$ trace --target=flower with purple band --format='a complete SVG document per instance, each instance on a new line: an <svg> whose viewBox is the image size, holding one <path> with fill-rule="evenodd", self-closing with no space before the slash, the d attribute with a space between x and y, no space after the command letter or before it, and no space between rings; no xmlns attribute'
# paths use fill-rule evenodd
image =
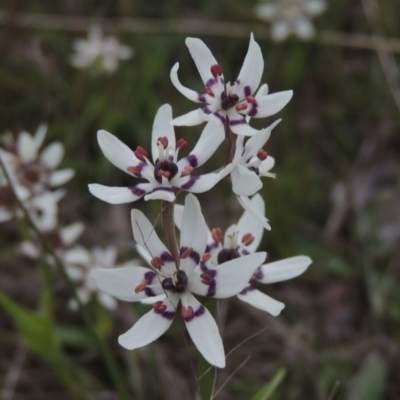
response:
<svg viewBox="0 0 400 400"><path fill-rule="evenodd" d="M172 110L169 104L165 104L159 109L154 121L152 136L152 155L154 164L149 160L147 151L140 146L133 151L113 135L103 130L98 132L98 142L105 156L116 166L133 177L149 181L129 187L109 187L97 184L90 184L89 189L91 193L102 200L112 204L116 204L132 202L144 197L145 200L165 200L171 202L175 200L175 196L179 189L195 193L201 193L209 190L223 178L231 172L234 167L234 162L217 171L197 176L191 175L194 169L204 164L212 155L224 139L224 132L222 127L211 124L206 125L198 142L193 150L186 156L178 160L179 151L183 150L187 144L183 139L176 141L173 127L170 123L172 119Z"/></svg>
<svg viewBox="0 0 400 400"><path fill-rule="evenodd" d="M224 236L221 228L215 228L208 232L206 251L205 255L200 263L200 267L204 274L226 265L236 260L240 260L255 252L261 241L264 228L262 224L249 212L245 211L237 225L233 225L229 227ZM283 281L297 277L305 271L312 262L310 258L306 256L296 256L279 261L266 263L262 260L256 271L251 277L251 281L256 281L262 283L271 283ZM246 286L238 295L239 299L275 316L279 315L284 306L284 304L271 298L262 292L254 288L250 282ZM264 215L264 202L261 196L257 193L250 201L253 207L257 210L260 215ZM175 205L174 212L175 222L179 229L183 222L183 207L179 205Z"/></svg>
<svg viewBox="0 0 400 400"><path fill-rule="evenodd" d="M264 67L264 63L260 47L254 40L253 34L251 34L249 48L241 70L237 79L232 83L225 81L222 68L217 62L209 49L199 38L186 38L186 44L196 65L205 86L205 91L200 93L183 86L180 82L177 74L179 63L175 64L171 71L171 80L175 87L190 100L203 104L203 107L176 118L171 122L177 126L190 126L197 125L205 121L210 121L222 125L229 122L230 130L239 135L251 136L258 132L247 123L245 116L260 118L271 116L280 111L290 100L293 94L292 90L269 94L263 89L263 96L253 97L260 83Z"/></svg>
<svg viewBox="0 0 400 400"><path fill-rule="evenodd" d="M182 304L179 313L184 320L190 336L203 357L211 364L221 368L225 367L225 355L222 340L216 323L210 312L192 295L195 294L215 298L225 298L233 296L242 291L258 266L262 264L266 254L262 252L249 255L239 260L233 260L203 272L200 266L207 244L207 228L198 200L190 193L185 200L185 205L182 211L182 222L179 265L176 264L171 254L158 237L151 222L138 210L132 210L132 224L134 238L142 248L141 252L152 267L151 269L142 267L130 267L110 269L93 269L92 275L98 287L109 294L125 301L140 301L152 304L153 309L139 319L131 329L119 337L119 343L124 347L131 350L145 346L160 337L171 325L176 313L179 302Z"/></svg>

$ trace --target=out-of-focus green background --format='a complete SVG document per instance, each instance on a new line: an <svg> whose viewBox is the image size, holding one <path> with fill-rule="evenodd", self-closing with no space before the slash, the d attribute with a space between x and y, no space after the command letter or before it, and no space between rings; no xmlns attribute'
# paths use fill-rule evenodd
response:
<svg viewBox="0 0 400 400"><path fill-rule="evenodd" d="M223 338L227 352L264 327L269 327L229 355L226 369L218 373L218 388L250 354L248 362L231 378L217 399L249 399L282 366L288 371L284 381L272 398L278 400L393 400L400 399L399 333L400 329L400 117L394 98L400 91L399 56L389 52L378 53L372 49L322 44L317 40L304 42L294 39L278 44L264 38L269 28L253 16L254 1L175 0L59 1L38 0L33 2L1 1L1 9L15 12L0 27L0 132L34 131L41 121L49 124L47 141L60 140L67 146L63 166L75 168L77 172L61 205L61 219L64 224L82 219L88 226L82 242L89 246L115 244L120 249L122 261L135 256L128 212L132 205L111 206L89 195L86 184L94 182L118 186L132 183L130 177L113 167L101 153L96 140L97 129L106 129L134 149L138 145L149 148L152 122L159 105L171 103L176 117L196 107L176 91L169 79L170 67L179 60L181 81L190 88L202 89L200 78L184 42L186 34L170 33L117 33L121 42L134 48L134 57L121 63L115 75L94 75L69 65L74 38L85 37L87 32L59 29L29 29L12 22L17 14L30 12L70 17L90 17L95 22L121 17L200 19L236 22L249 31L265 32L261 40L256 36L264 54L265 66L262 82L268 83L271 92L294 89L293 100L276 116L254 122L254 126L263 127L278 117L283 119L265 148L276 160L277 180L265 179L262 191L272 231L265 233L261 249L269 252L272 261L300 254L310 255L314 263L300 278L261 289L287 305L281 316L274 318L233 299L220 302L220 319L224 321ZM137 316L148 308L123 303L103 327L112 349L126 372L135 399L194 399L196 352L178 321L158 342L133 353L118 347L116 337L130 327ZM381 0L369 21L365 13L371 1L330 0L327 11L314 22L318 31L336 31L350 36L358 33L400 38L400 1ZM39 274L35 264L13 254L18 241L17 229L10 223L1 226L0 289L26 307L34 307L40 291ZM65 348L76 364L105 384L97 398L115 399L97 353L81 334L79 317L67 309L68 292L61 278L55 278L56 317ZM70 399L44 362L29 352L17 383L14 399ZM224 229L236 221L242 211L230 190L229 181L223 182L211 191L199 196L207 221ZM248 47L248 37L235 38L199 34L222 66L227 80L235 80ZM9 319L0 313L0 382L13 364L19 340ZM202 127L176 128L177 135L195 144ZM140 201L134 206L157 218L158 204ZM221 165L216 155L210 168Z"/></svg>

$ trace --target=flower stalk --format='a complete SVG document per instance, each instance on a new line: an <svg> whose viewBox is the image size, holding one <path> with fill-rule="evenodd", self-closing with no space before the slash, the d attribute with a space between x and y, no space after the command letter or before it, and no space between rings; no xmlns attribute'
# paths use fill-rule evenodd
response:
<svg viewBox="0 0 400 400"><path fill-rule="evenodd" d="M162 203L162 222L165 239L166 246L174 259L177 269L179 269L180 262L178 242L177 241L175 226L174 221L174 208L175 202L169 202L164 200Z"/></svg>
<svg viewBox="0 0 400 400"><path fill-rule="evenodd" d="M233 158L233 134L230 127L229 122L229 118L227 117L224 124L225 139L226 157L226 165L230 164L232 162Z"/></svg>

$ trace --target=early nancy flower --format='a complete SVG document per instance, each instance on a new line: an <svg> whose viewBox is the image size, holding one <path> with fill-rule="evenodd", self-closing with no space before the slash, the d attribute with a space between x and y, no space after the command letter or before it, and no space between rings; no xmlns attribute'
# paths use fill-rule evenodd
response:
<svg viewBox="0 0 400 400"><path fill-rule="evenodd" d="M200 263L200 267L204 275L208 274L212 275L213 271L217 268L221 268L234 260L239 260L255 252L261 241L264 228L260 221L252 215L249 211L245 211L237 225L233 225L229 227L224 236L221 228L215 228L208 232L207 244L204 255ZM262 283L271 283L283 281L296 277L303 273L312 262L310 258L306 256L297 256L275 262L265 263L265 260L261 260L260 265L252 276L250 281L256 281ZM250 304L259 309L266 311L275 316L279 315L285 304L275 300L253 287L249 282L244 289L238 295L239 299ZM257 210L260 215L264 215L264 201L260 195L256 194L250 201L253 208ZM183 223L183 207L176 204L174 213L176 226L181 227Z"/></svg>
<svg viewBox="0 0 400 400"><path fill-rule="evenodd" d="M277 41L283 41L292 33L303 39L311 39L315 34L315 30L310 18L322 14L328 6L324 0L278 0L274 1L269 1L255 7L255 14L259 19L271 22L272 26L271 34L273 39Z"/></svg>
<svg viewBox="0 0 400 400"><path fill-rule="evenodd" d="M202 175L193 176L192 171L206 162L220 145L224 138L224 133L222 127L211 124L206 125L196 146L188 155L178 160L178 152L186 148L187 142L182 139L176 141L173 127L170 123L172 119L172 110L170 105L164 104L158 111L154 121L152 136L151 150L153 163L148 159L148 153L143 147L139 146L133 151L113 135L103 130L98 132L98 142L105 156L116 166L133 177L146 180L148 183L140 183L130 187L109 187L97 184L90 184L89 189L92 194L102 200L112 204L126 203L136 201L144 196L144 200L165 200L169 202L174 201L177 191L183 190L195 193L201 193L209 190L224 177L230 173L234 167L233 163L226 166L220 170Z"/></svg>
<svg viewBox="0 0 400 400"><path fill-rule="evenodd" d="M186 38L186 44L196 65L205 86L205 92L197 92L183 86L180 82L177 74L179 63L175 64L171 71L171 80L175 87L190 100L204 105L203 107L188 113L173 120L173 124L177 126L191 126L199 124L205 121L210 121L220 125L229 124L231 130L236 134L248 136L255 134L257 130L249 126L244 116L256 118L268 117L277 113L289 102L293 94L292 90L269 94L265 93L259 98L255 98L254 94L259 86L263 71L264 63L260 47L251 33L249 48L241 70L236 80L232 83L225 81L222 68L217 62L209 49L199 38Z"/></svg>
<svg viewBox="0 0 400 400"><path fill-rule="evenodd" d="M119 337L119 343L124 347L131 350L147 345L161 336L170 326L178 310L178 303L182 303L179 313L184 320L190 336L203 357L211 364L221 368L225 367L225 356L222 342L216 322L208 310L195 298L193 294L216 298L232 297L242 291L256 269L265 259L266 253L257 253L246 256L239 260L232 260L204 272L200 265L204 257L207 243L207 229L198 200L191 193L186 197L182 215L182 222L179 265L175 264L173 257L158 237L151 222L138 210L132 210L132 222L134 238L142 248L152 268L136 267L129 267L110 269L96 269L91 272L99 288L109 294L125 301L138 301L150 299L153 309L139 319L131 329Z"/></svg>
<svg viewBox="0 0 400 400"><path fill-rule="evenodd" d="M89 31L87 39L77 39L73 45L75 52L71 58L71 64L76 67L84 69L88 68L92 68L96 71L110 73L115 72L118 67L119 60L126 60L132 57L133 53L130 47L121 45L115 36L103 36L102 29L98 26L93 26Z"/></svg>

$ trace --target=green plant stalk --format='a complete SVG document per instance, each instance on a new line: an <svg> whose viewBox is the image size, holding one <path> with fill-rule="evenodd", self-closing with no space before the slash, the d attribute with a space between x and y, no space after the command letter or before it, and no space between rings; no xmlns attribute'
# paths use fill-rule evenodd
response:
<svg viewBox="0 0 400 400"><path fill-rule="evenodd" d="M176 232L174 222L174 209L175 201L171 203L171 202L162 200L162 210L161 215L165 241L167 247L175 261L176 267L179 270L180 260L179 249L176 236Z"/></svg>
<svg viewBox="0 0 400 400"><path fill-rule="evenodd" d="M86 325L93 337L100 351L111 378L122 399L126 400L130 400L131 398L121 377L119 369L106 345L93 327L90 318L77 293L73 282L67 273L64 265L40 231L33 222L21 200L17 196L7 170L4 165L3 161L0 157L0 165L9 186L15 196L18 206L23 213L24 217L38 238L42 247L53 259L58 269L64 278L71 293L78 306L81 315Z"/></svg>

